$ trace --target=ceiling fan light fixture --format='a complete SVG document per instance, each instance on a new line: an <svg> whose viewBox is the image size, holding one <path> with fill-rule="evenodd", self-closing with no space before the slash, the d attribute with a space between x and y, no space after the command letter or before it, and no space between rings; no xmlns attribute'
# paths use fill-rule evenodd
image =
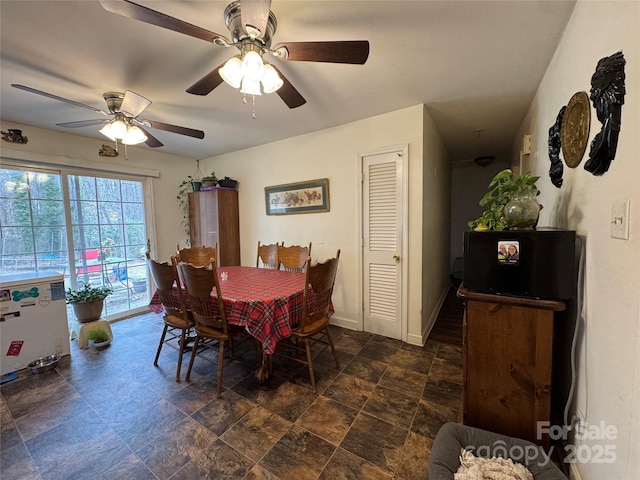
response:
<svg viewBox="0 0 640 480"><path fill-rule="evenodd" d="M262 78L264 74L265 68L262 57L258 52L251 50L245 53L242 62L242 73L245 78L250 80L259 82Z"/></svg>
<svg viewBox="0 0 640 480"><path fill-rule="evenodd" d="M260 84L260 80L252 80L247 77L243 77L242 84L241 93L245 94L254 95L261 95Z"/></svg>
<svg viewBox="0 0 640 480"><path fill-rule="evenodd" d="M266 64L264 68L264 74L262 78L262 82L264 93L268 94L276 91L283 86L284 82L278 74L275 68L271 64Z"/></svg>
<svg viewBox="0 0 640 480"><path fill-rule="evenodd" d="M149 138L145 134L143 130L136 126L133 125L128 128L127 132L123 138L122 143L126 145L134 145L145 142Z"/></svg>
<svg viewBox="0 0 640 480"><path fill-rule="evenodd" d="M125 122L117 118L112 121L99 130L103 134L112 140L120 139L124 138L127 132L127 126Z"/></svg>
<svg viewBox="0 0 640 480"><path fill-rule="evenodd" d="M228 84L234 88L240 88L243 76L242 69L242 63L238 56L235 56L228 60L225 64L219 71L221 78Z"/></svg>

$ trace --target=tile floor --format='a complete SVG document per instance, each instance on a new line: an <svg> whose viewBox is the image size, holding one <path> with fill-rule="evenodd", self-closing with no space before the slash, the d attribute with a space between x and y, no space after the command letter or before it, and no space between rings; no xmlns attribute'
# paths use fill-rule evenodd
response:
<svg viewBox="0 0 640 480"><path fill-rule="evenodd" d="M337 370L329 349L315 359L318 394L311 392L307 367L275 357L272 377L262 386L255 382L256 355L251 352L225 366L222 399L215 399L215 365L197 357L190 381L175 382L177 351L164 347L158 367L154 367L153 360L162 327L161 317L151 313L113 323L114 341L106 349L79 349L72 341L72 355L62 358L57 369L36 376L24 369L18 379L0 386L1 448L0 478L4 480L172 479L251 479L284 480L389 479L408 480L427 479L427 461L433 438L444 421L455 420L461 407L462 363L460 346L430 341L422 348L375 335L336 328L332 330L342 368ZM184 361L182 379L188 364Z"/></svg>

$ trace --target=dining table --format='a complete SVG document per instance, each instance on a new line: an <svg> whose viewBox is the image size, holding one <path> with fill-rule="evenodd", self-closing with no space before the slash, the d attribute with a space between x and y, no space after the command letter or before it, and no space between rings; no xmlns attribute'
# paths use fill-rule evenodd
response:
<svg viewBox="0 0 640 480"><path fill-rule="evenodd" d="M261 343L263 356L262 364L256 373L257 381L263 381L269 376L270 358L275 351L278 341L292 335L292 326L297 325L301 317L304 292L305 273L244 266L217 267L226 319L229 324L243 326L248 333ZM149 308L156 313L161 313L163 309L156 292L152 297ZM178 289L174 286L175 296L179 296ZM215 288L212 292L212 298L216 297ZM216 307L218 302L213 302Z"/></svg>

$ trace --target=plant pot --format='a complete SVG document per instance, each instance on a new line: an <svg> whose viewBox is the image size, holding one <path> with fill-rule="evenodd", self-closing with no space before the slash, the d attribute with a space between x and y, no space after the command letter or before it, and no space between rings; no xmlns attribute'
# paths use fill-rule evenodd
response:
<svg viewBox="0 0 640 480"><path fill-rule="evenodd" d="M218 181L218 185L222 187L229 188L236 188L238 184L238 180L228 179L221 179L219 180Z"/></svg>
<svg viewBox="0 0 640 480"><path fill-rule="evenodd" d="M505 219L510 230L533 230L537 222L540 210L540 206L533 193L526 193L522 194L516 195L506 204L504 210Z"/></svg>
<svg viewBox="0 0 640 480"><path fill-rule="evenodd" d="M216 181L212 180L207 180L203 179L201 183L201 187L203 188L215 186L217 183Z"/></svg>
<svg viewBox="0 0 640 480"><path fill-rule="evenodd" d="M84 323L93 321L97 320L101 317L103 309L104 303L104 299L101 299L88 302L78 302L72 304L74 312L76 318L79 323Z"/></svg>
<svg viewBox="0 0 640 480"><path fill-rule="evenodd" d="M112 340L110 337L109 339L101 342L95 342L90 340L89 342L90 346L92 346L96 348L102 348L110 344Z"/></svg>
<svg viewBox="0 0 640 480"><path fill-rule="evenodd" d="M193 181L189 183L191 183L192 189L195 192L201 191L200 190L203 184L199 181Z"/></svg>

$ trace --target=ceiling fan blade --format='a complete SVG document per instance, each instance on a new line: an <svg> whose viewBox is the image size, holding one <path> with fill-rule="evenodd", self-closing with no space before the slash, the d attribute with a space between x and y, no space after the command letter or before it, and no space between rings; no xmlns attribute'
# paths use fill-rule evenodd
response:
<svg viewBox="0 0 640 480"><path fill-rule="evenodd" d="M152 102L144 97L134 92L127 90L120 106L120 112L124 113L134 118L144 111Z"/></svg>
<svg viewBox="0 0 640 480"><path fill-rule="evenodd" d="M157 138L150 134L148 130L142 127L139 127L144 133L147 137L147 139L144 143L148 146L152 148L155 148L164 146L164 144L157 139Z"/></svg>
<svg viewBox="0 0 640 480"><path fill-rule="evenodd" d="M276 92L280 97L287 105L291 109L296 108L305 104L306 100L282 73L278 68L272 65L284 83Z"/></svg>
<svg viewBox="0 0 640 480"><path fill-rule="evenodd" d="M78 128L82 127L91 126L103 123L108 123L111 119L93 119L95 120L78 121L61 123L55 124L58 126L68 128Z"/></svg>
<svg viewBox="0 0 640 480"><path fill-rule="evenodd" d="M274 50L286 49L287 54L277 57L282 60L291 61L304 61L353 64L363 64L367 61L369 53L369 42L365 40L358 41L294 42L280 43L275 46Z"/></svg>
<svg viewBox="0 0 640 480"><path fill-rule="evenodd" d="M223 82L223 80L219 73L219 69L225 64L223 63L217 67L212 71L199 80L187 89L186 92L191 94L198 95L206 95L208 94Z"/></svg>
<svg viewBox="0 0 640 480"><path fill-rule="evenodd" d="M204 132L200 130L197 130L186 127L178 126L161 122L149 120L141 121L145 126L178 134L196 138L200 139L204 139Z"/></svg>
<svg viewBox="0 0 640 480"><path fill-rule="evenodd" d="M78 102L71 100L55 95L26 86L18 84L11 84L12 87L17 88L22 90L40 95L57 100L76 106L84 108L89 109L97 113L104 115L110 115L110 114L94 107Z"/></svg>
<svg viewBox="0 0 640 480"><path fill-rule="evenodd" d="M104 9L110 12L158 26L213 43L216 38L221 38L225 43L230 43L224 36L189 23L127 0L99 0Z"/></svg>
<svg viewBox="0 0 640 480"><path fill-rule="evenodd" d="M241 16L242 24L248 34L256 38L262 38L266 30L269 15L271 0L241 0Z"/></svg>

